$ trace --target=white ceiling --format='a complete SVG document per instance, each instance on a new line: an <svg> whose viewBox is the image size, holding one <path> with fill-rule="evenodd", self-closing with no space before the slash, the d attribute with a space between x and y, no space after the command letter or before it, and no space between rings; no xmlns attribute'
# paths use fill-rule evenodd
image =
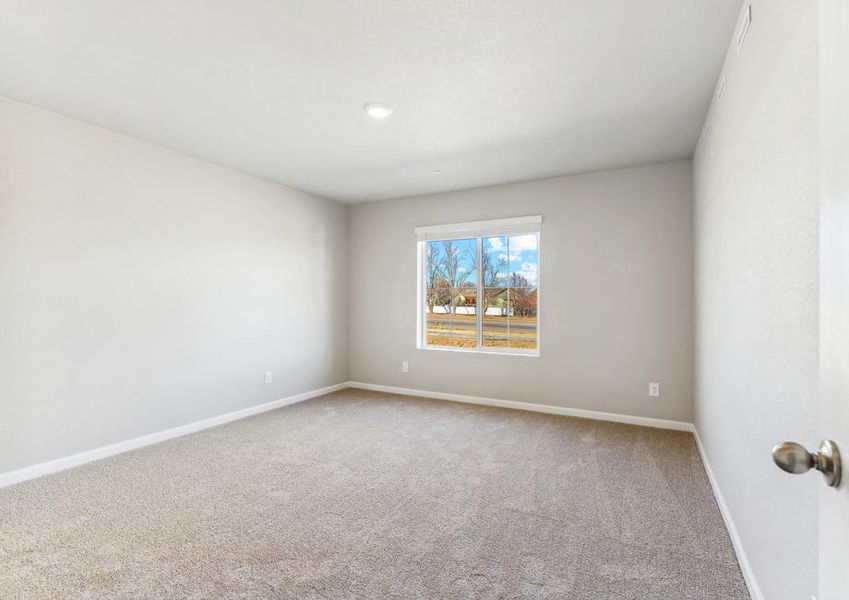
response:
<svg viewBox="0 0 849 600"><path fill-rule="evenodd" d="M189 154L338 200L357 202L559 175L691 156L741 3L737 0L0 0L0 94ZM373 121L361 108L371 100L389 103L395 112L385 122Z"/></svg>

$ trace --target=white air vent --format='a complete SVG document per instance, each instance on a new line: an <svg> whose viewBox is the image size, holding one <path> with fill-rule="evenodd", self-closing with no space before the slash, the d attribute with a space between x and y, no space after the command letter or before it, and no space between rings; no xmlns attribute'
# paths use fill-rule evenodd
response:
<svg viewBox="0 0 849 600"><path fill-rule="evenodd" d="M744 42L750 27L752 19L752 12L751 3L745 7L742 20L737 38L737 47L738 53Z"/></svg>
<svg viewBox="0 0 849 600"><path fill-rule="evenodd" d="M716 95L716 101L717 105L721 103L725 95L727 87L727 80L724 75L720 81Z"/></svg>

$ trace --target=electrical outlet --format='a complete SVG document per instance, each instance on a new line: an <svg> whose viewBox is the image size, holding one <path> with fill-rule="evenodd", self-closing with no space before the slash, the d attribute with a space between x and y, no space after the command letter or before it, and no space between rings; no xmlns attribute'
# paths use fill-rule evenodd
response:
<svg viewBox="0 0 849 600"><path fill-rule="evenodd" d="M405 373L409 372L409 364L407 361L403 361L401 364L401 369L403 373Z"/></svg>
<svg viewBox="0 0 849 600"><path fill-rule="evenodd" d="M273 376L272 375L272 371L265 371L265 383L268 384L272 383Z"/></svg>
<svg viewBox="0 0 849 600"><path fill-rule="evenodd" d="M656 397L660 397L660 383L656 382L650 382L648 388L649 396Z"/></svg>

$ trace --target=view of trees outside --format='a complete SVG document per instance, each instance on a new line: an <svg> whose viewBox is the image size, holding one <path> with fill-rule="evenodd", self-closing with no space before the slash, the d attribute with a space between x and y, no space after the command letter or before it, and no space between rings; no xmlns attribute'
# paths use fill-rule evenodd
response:
<svg viewBox="0 0 849 600"><path fill-rule="evenodd" d="M538 237L535 233L526 235L485 237L481 239L481 284L482 342L484 347L493 348L537 349L537 331ZM430 345L466 348L477 348L478 261L477 256L477 238L426 242L424 273L425 281L426 343Z"/></svg>
<svg viewBox="0 0 849 600"><path fill-rule="evenodd" d="M477 239L462 239L460 240L432 241L426 242L425 273L426 333L426 344L433 345L472 348L477 347L477 328L475 308L477 303Z"/></svg>

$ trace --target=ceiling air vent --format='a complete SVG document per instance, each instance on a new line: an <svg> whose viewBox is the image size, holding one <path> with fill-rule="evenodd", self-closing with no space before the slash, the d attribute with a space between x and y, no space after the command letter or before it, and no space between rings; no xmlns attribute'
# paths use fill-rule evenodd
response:
<svg viewBox="0 0 849 600"><path fill-rule="evenodd" d="M737 50L740 51L744 42L750 27L752 19L752 11L751 4L748 4L744 10L742 20L737 38Z"/></svg>
<svg viewBox="0 0 849 600"><path fill-rule="evenodd" d="M719 84L718 89L716 95L716 101L717 105L721 103L725 95L727 88L727 80L725 76L723 76Z"/></svg>

